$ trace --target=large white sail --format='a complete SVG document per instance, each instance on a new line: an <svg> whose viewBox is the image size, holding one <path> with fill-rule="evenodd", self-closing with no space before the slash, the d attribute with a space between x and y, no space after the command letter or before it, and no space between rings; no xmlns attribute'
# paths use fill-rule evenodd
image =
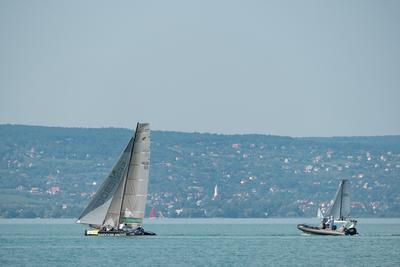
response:
<svg viewBox="0 0 400 267"><path fill-rule="evenodd" d="M325 216L329 217L332 216L334 220L342 220L348 218L350 214L350 184L348 180L342 180L336 193L333 204L330 206Z"/></svg>
<svg viewBox="0 0 400 267"><path fill-rule="evenodd" d="M120 184L123 184L124 178L129 162L132 149L133 142L133 138L132 138L123 152L117 162L114 166L111 172L100 187L96 193L94 197L86 208L78 218L77 223L96 225L98 226L103 225L104 220L111 204L114 196Z"/></svg>
<svg viewBox="0 0 400 267"><path fill-rule="evenodd" d="M124 188L126 181L127 174L128 170L128 168L127 167L123 175L123 178L120 183L112 199L111 204L110 204L103 223L102 225L107 227L110 228L118 228L119 226L120 217L121 213L121 208L123 196Z"/></svg>
<svg viewBox="0 0 400 267"><path fill-rule="evenodd" d="M140 123L137 125L136 134L134 140L134 146L129 165L122 202L121 217L120 222L128 225L133 228L142 225L145 211L149 176L150 158L150 131L149 124L145 123Z"/></svg>

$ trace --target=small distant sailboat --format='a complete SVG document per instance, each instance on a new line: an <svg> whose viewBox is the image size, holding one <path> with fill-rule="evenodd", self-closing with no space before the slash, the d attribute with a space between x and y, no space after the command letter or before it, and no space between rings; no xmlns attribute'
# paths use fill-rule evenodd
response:
<svg viewBox="0 0 400 267"><path fill-rule="evenodd" d="M156 211L154 207L153 207L150 212L149 217L149 219L153 220L151 219L156 219L157 215L156 217Z"/></svg>
<svg viewBox="0 0 400 267"><path fill-rule="evenodd" d="M318 218L321 214L323 218L321 227L311 226L304 224L300 224L296 227L305 233L321 235L354 235L358 233L355 227L358 221L350 219L350 185L349 181L345 179L346 180L342 180L336 193L333 203L329 208L326 214L322 215L322 212L319 209ZM336 227L335 223L342 225L340 227Z"/></svg>
<svg viewBox="0 0 400 267"><path fill-rule="evenodd" d="M147 232L142 228L145 209L149 177L150 157L150 131L149 124L145 123L138 123L134 137L130 140L111 172L100 187L91 201L79 217L77 223L90 225L91 229L85 231L85 235L98 236L98 235L115 236L155 235L155 233Z"/></svg>
<svg viewBox="0 0 400 267"><path fill-rule="evenodd" d="M216 200L218 197L219 196L218 191L218 185L215 185L214 190L214 192L212 200Z"/></svg>

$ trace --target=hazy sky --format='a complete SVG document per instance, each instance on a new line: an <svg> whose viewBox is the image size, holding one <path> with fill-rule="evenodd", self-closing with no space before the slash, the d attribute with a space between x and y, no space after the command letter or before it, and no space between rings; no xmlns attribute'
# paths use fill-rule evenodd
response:
<svg viewBox="0 0 400 267"><path fill-rule="evenodd" d="M320 1L252 1L203 1L70 1L27 1L0 0L0 123L10 123L57 126L102 127L134 127L137 121L151 122L153 129L194 132L233 133L257 133L296 136L377 135L400 134L400 1Z"/></svg>

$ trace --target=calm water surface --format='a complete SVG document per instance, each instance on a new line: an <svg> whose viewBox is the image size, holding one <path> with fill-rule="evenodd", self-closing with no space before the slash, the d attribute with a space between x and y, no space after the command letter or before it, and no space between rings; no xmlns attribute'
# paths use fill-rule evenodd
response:
<svg viewBox="0 0 400 267"><path fill-rule="evenodd" d="M329 237L304 235L296 229L296 224L303 222L317 222L312 219L170 219L147 221L144 229L156 232L158 236L140 237L83 237L85 226L73 224L74 220L46 219L0 219L0 266L7 266L400 266L400 219L360 219L358 229L361 235L350 237Z"/></svg>

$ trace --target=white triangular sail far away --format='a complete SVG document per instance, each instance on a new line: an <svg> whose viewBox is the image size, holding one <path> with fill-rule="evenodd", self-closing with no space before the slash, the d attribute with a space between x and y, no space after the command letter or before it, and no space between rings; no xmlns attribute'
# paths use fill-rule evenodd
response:
<svg viewBox="0 0 400 267"><path fill-rule="evenodd" d="M120 224L125 224L133 228L142 225L144 216L148 184L150 160L150 131L149 124L145 123L138 123L134 137L130 141L117 162L89 204L79 217L76 223L88 224L100 228L105 226L108 227L118 228Z"/></svg>
<svg viewBox="0 0 400 267"><path fill-rule="evenodd" d="M328 217L332 216L334 220L343 220L347 219L350 215L350 184L348 180L342 180L336 193L334 200L332 204L329 208L325 216Z"/></svg>

